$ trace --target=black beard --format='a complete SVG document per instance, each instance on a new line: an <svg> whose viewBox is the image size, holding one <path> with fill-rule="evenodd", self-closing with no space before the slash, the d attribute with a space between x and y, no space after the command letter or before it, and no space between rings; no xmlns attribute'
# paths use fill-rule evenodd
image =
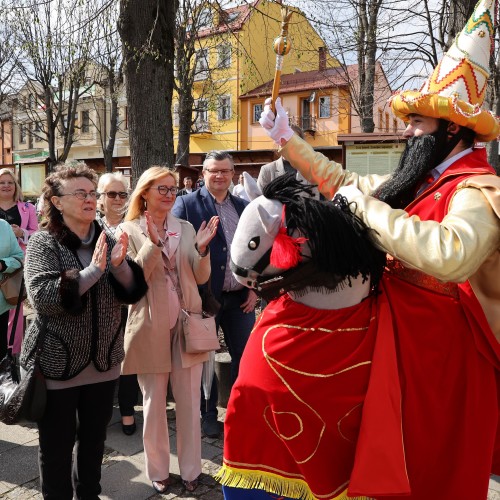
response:
<svg viewBox="0 0 500 500"><path fill-rule="evenodd" d="M398 166L388 180L374 191L373 196L388 204L393 208L405 208L414 200L417 189L421 186L432 169L443 161L454 146L448 140L448 122L441 119L436 132L428 135L410 137L400 160Z"/></svg>

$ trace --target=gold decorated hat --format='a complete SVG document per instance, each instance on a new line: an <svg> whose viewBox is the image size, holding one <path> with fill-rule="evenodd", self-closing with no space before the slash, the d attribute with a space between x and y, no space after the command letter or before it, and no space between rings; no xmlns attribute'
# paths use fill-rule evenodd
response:
<svg viewBox="0 0 500 500"><path fill-rule="evenodd" d="M395 94L391 99L390 104L395 115L406 121L409 114L418 114L447 120L471 129L476 132L477 139L484 142L493 140L499 135L500 127L498 118L488 110L481 109L485 97L489 73L489 60L492 46L494 13L496 0L481 0L476 6L471 17L448 51L419 91L405 91Z"/></svg>

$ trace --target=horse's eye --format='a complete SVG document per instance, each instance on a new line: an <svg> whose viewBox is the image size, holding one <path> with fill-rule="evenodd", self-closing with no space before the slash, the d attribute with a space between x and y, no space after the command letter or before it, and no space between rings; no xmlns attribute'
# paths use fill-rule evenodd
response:
<svg viewBox="0 0 500 500"><path fill-rule="evenodd" d="M258 236L251 239L248 244L248 248L251 250L253 250L257 249L260 243L260 236L259 238Z"/></svg>

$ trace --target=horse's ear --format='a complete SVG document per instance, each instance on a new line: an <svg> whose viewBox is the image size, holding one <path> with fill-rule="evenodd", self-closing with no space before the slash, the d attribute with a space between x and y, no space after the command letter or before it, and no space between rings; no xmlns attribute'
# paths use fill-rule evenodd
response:
<svg viewBox="0 0 500 500"><path fill-rule="evenodd" d="M257 183L252 176L246 172L243 172L244 182L244 187L247 194L250 200L251 201L258 197L262 195L262 193Z"/></svg>
<svg viewBox="0 0 500 500"><path fill-rule="evenodd" d="M281 214L276 214L274 215L269 213L262 205L258 205L257 208L263 225L266 233L274 237L279 228L281 221Z"/></svg>

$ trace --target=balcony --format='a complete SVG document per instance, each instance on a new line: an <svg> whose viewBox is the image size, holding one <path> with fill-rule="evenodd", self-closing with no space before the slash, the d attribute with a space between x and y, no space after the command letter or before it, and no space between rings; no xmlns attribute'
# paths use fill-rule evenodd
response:
<svg viewBox="0 0 500 500"><path fill-rule="evenodd" d="M289 121L290 125L294 124L302 129L304 133L309 133L313 136L317 130L317 118L314 116L308 115L306 116L299 116L301 117L293 116L289 117Z"/></svg>
<svg viewBox="0 0 500 500"><path fill-rule="evenodd" d="M193 125L192 124L191 135L196 136L205 136L210 135L212 134L209 122L207 121L202 120L197 120Z"/></svg>

